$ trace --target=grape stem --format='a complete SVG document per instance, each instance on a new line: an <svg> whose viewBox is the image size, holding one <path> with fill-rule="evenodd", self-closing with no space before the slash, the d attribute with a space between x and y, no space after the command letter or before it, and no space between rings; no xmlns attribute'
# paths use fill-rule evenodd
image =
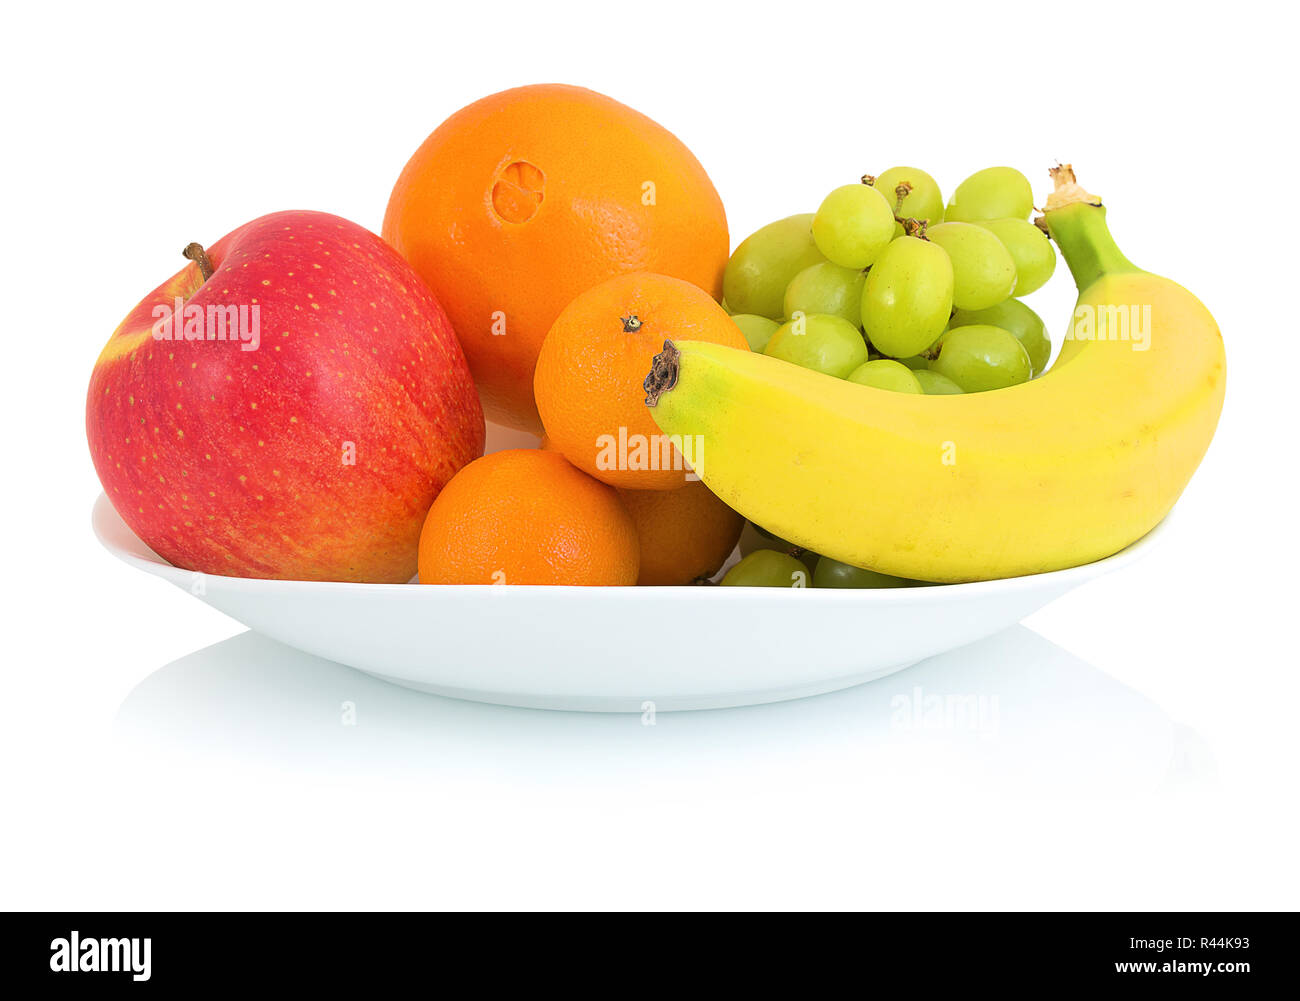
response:
<svg viewBox="0 0 1300 1001"><path fill-rule="evenodd" d="M909 217L904 218L896 217L898 222L903 226L905 235L929 241L926 233L928 226L929 219L917 219Z"/></svg>
<svg viewBox="0 0 1300 1001"><path fill-rule="evenodd" d="M906 196L914 189L910 182L902 181L895 188L896 201L893 210L895 221L904 227L905 232L907 232L908 223L919 224L921 228L918 238L927 239L924 230L929 220L918 220L900 215ZM876 175L864 174L860 179L862 184L875 187Z"/></svg>

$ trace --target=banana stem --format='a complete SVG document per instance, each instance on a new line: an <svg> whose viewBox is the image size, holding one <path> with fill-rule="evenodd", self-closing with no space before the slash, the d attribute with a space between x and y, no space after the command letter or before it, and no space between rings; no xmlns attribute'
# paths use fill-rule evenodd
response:
<svg viewBox="0 0 1300 1001"><path fill-rule="evenodd" d="M1106 223L1106 211L1099 197L1089 193L1077 184L1071 165L1064 165L1050 170L1057 189L1048 198L1044 217L1052 237L1057 243L1080 292L1084 291L1105 274L1141 271L1126 258L1115 242Z"/></svg>
<svg viewBox="0 0 1300 1001"><path fill-rule="evenodd" d="M1064 207L1069 204L1084 203L1099 206L1103 203L1101 198L1088 192L1078 183L1071 164L1058 165L1049 169L1049 174L1054 183L1054 190L1048 197L1046 205L1049 210Z"/></svg>

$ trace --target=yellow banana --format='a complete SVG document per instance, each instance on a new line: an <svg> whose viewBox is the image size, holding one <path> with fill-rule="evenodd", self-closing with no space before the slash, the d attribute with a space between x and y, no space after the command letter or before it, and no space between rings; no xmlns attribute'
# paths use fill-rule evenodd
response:
<svg viewBox="0 0 1300 1001"><path fill-rule="evenodd" d="M695 341L667 342L646 382L648 407L662 432L690 441L690 456L701 478L721 499L769 532L834 559L898 576L942 583L1037 573L1078 565L1111 555L1144 535L1167 514L1197 467L1213 436L1224 397L1225 361L1221 335L1212 316L1193 295L1172 281L1139 270L1124 257L1109 234L1100 200L1081 190L1067 166L1053 172L1057 184L1045 217L1081 292L1059 359L1043 377L1010 388L970 395L930 396L896 393L846 382L758 354Z"/></svg>

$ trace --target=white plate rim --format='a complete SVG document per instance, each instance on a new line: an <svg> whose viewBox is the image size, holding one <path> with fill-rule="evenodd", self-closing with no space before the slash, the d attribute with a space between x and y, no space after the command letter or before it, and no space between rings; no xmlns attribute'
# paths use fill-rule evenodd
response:
<svg viewBox="0 0 1300 1001"><path fill-rule="evenodd" d="M782 600L791 591L807 591L826 601L890 603L923 600L929 602L967 599L1055 585L1070 587L1117 569L1143 556L1168 534L1172 511L1145 535L1114 554L1093 562L1065 569L992 580L957 583L925 584L904 588L848 589L822 588L725 588L703 585L658 586L654 587L496 584L420 585L246 578L203 573L175 567L155 554L130 530L102 491L92 507L91 528L101 545L113 555L133 567L187 588L198 575L221 586L266 594L310 591L400 596L428 598L441 593L510 592L543 593L633 601L689 595L697 601L726 600L745 592L750 600Z"/></svg>

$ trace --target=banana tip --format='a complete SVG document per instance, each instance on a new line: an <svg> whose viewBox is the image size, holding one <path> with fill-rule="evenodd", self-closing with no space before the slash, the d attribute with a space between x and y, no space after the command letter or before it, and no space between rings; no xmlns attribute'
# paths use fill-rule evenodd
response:
<svg viewBox="0 0 1300 1001"><path fill-rule="evenodd" d="M651 370L642 383L646 394L645 402L648 407L655 407L661 395L671 390L677 383L680 365L680 352L670 340L666 340L661 351L653 357Z"/></svg>

